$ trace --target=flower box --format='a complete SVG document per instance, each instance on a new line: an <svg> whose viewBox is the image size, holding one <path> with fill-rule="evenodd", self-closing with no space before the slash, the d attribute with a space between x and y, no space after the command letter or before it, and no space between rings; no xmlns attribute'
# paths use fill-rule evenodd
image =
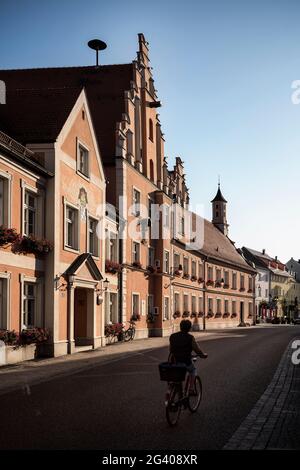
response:
<svg viewBox="0 0 300 470"><path fill-rule="evenodd" d="M198 281L199 284L204 283L204 279L200 277L199 276Z"/></svg>
<svg viewBox="0 0 300 470"><path fill-rule="evenodd" d="M224 313L223 316L223 318L227 318L231 315L228 313Z"/></svg>
<svg viewBox="0 0 300 470"><path fill-rule="evenodd" d="M197 313L193 312L192 314L191 312L191 318L196 318L197 317Z"/></svg>
<svg viewBox="0 0 300 470"><path fill-rule="evenodd" d="M222 287L222 285L220 281L216 281L215 283L215 287Z"/></svg>
<svg viewBox="0 0 300 470"><path fill-rule="evenodd" d="M0 348L0 365L10 365L19 363L25 361L34 359L36 356L36 352L37 344L31 344L18 348L14 346L5 346L4 348Z"/></svg>
<svg viewBox="0 0 300 470"><path fill-rule="evenodd" d="M214 314L212 312L208 312L210 313L207 313L206 318L209 318L207 319L214 317Z"/></svg>
<svg viewBox="0 0 300 470"><path fill-rule="evenodd" d="M190 275L188 273L184 273L183 275L183 279L187 279L186 280L190 279Z"/></svg>
<svg viewBox="0 0 300 470"><path fill-rule="evenodd" d="M248 293L253 293L253 290L252 289L248 289Z"/></svg>
<svg viewBox="0 0 300 470"><path fill-rule="evenodd" d="M123 324L121 323L116 323L112 324L109 324L105 325L104 333L106 337L113 336L111 337L117 336L122 332L123 328Z"/></svg>
<svg viewBox="0 0 300 470"><path fill-rule="evenodd" d="M15 229L13 228L6 228L3 226L1 226L0 229L0 246L6 245L12 243L14 243L17 239L19 235Z"/></svg>
<svg viewBox="0 0 300 470"><path fill-rule="evenodd" d="M41 238L41 239L35 237L31 235L29 236L21 236L20 234L13 244L12 250L14 253L25 254L30 254L28 253L39 255L45 254L50 252L53 248L53 244L49 241L45 239Z"/></svg>
<svg viewBox="0 0 300 470"><path fill-rule="evenodd" d="M0 339L2 342L2 347L0 347L0 365L15 364L26 360L30 360L35 358L37 354L37 346L49 339L49 333L46 329L34 327L34 328L23 329L20 333L13 330L0 330Z"/></svg>
<svg viewBox="0 0 300 470"><path fill-rule="evenodd" d="M203 312L199 312L198 314L198 318L202 318L204 316Z"/></svg>
<svg viewBox="0 0 300 470"><path fill-rule="evenodd" d="M215 318L219 318L222 317L222 313L219 312L215 314Z"/></svg>
<svg viewBox="0 0 300 470"><path fill-rule="evenodd" d="M181 276L182 273L183 272L177 269L175 270L174 271L174 275L177 276Z"/></svg>
<svg viewBox="0 0 300 470"><path fill-rule="evenodd" d="M132 266L136 268L141 269L142 267L141 263L138 261L134 261L133 263L132 261Z"/></svg>
<svg viewBox="0 0 300 470"><path fill-rule="evenodd" d="M214 285L214 281L210 279L208 281L207 279L206 285L209 286L213 286Z"/></svg>
<svg viewBox="0 0 300 470"><path fill-rule="evenodd" d="M244 286L243 288L242 286L239 290L240 292L244 292L245 290Z"/></svg>
<svg viewBox="0 0 300 470"><path fill-rule="evenodd" d="M226 289L228 289L229 288L229 284L224 284L223 288Z"/></svg>
<svg viewBox="0 0 300 470"><path fill-rule="evenodd" d="M151 265L148 265L147 268L146 268L149 273L154 273L155 272L155 268Z"/></svg>
<svg viewBox="0 0 300 470"><path fill-rule="evenodd" d="M132 314L132 317L131 315L130 321L134 322L136 321L140 321L141 319L141 315L139 314Z"/></svg>
<svg viewBox="0 0 300 470"><path fill-rule="evenodd" d="M173 318L175 319L181 317L181 312L179 311L175 311L174 315L173 313Z"/></svg>
<svg viewBox="0 0 300 470"><path fill-rule="evenodd" d="M183 318L188 318L190 316L190 312L188 311L184 311L182 315Z"/></svg>
<svg viewBox="0 0 300 470"><path fill-rule="evenodd" d="M118 263L110 260L106 260L105 263L105 272L109 273L114 274L121 272L122 268L121 264Z"/></svg>
<svg viewBox="0 0 300 470"><path fill-rule="evenodd" d="M197 281L197 277L193 275L192 277L191 275L191 281L193 282Z"/></svg>
<svg viewBox="0 0 300 470"><path fill-rule="evenodd" d="M231 318L236 318L237 316L237 314L236 313L232 313L231 316Z"/></svg>

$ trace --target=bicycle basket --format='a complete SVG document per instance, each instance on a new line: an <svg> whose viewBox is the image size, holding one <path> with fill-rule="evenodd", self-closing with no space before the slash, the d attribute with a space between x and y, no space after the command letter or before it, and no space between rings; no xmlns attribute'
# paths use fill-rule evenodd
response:
<svg viewBox="0 0 300 470"><path fill-rule="evenodd" d="M187 371L185 366L175 365L177 364L171 364L167 362L166 362L159 364L159 368L160 378L161 381L174 382L181 382L185 380L186 373Z"/></svg>

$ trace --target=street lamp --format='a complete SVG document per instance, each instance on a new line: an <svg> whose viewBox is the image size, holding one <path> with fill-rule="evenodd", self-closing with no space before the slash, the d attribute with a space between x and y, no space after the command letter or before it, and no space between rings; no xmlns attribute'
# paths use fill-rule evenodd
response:
<svg viewBox="0 0 300 470"><path fill-rule="evenodd" d="M102 299L102 294L108 290L109 285L109 281L107 278L103 281L103 285L101 289L99 287L97 290L97 305L100 305L102 303L103 297Z"/></svg>

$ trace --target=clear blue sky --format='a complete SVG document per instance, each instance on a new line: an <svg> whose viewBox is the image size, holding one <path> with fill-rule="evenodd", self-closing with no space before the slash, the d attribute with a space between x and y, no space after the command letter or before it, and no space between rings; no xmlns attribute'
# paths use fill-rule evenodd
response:
<svg viewBox="0 0 300 470"><path fill-rule="evenodd" d="M300 174L300 106L291 103L291 82L300 78L300 2L296 0L227 1L221 0L149 1L55 0L49 1L19 0L0 0L0 68L19 68L94 64L94 54L85 46L88 40L97 36L107 42L109 48L101 55L101 64L124 63L133 60L137 47L137 33L143 32L150 44L150 56L159 97L163 102L160 115L166 139L166 152L172 164L175 155L180 155L185 162L187 178L193 203L204 203L207 218L211 215L210 201L217 191L217 174L221 175L222 190L228 202L228 215L231 237L238 246L244 245L259 249L265 248L272 255L278 255L284 262L291 257L300 258L299 178Z"/></svg>

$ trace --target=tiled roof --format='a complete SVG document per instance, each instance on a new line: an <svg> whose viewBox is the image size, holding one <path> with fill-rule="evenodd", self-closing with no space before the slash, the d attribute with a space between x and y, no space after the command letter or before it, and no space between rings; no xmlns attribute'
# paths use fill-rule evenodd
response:
<svg viewBox="0 0 300 470"><path fill-rule="evenodd" d="M121 121L125 108L124 91L130 90L133 77L133 64L124 64L96 67L73 67L15 70L0 70L0 79L6 82L6 105L0 106L0 128L24 144L38 142L55 141L82 88L85 88L102 158L105 161L110 161L115 154L115 135L116 123Z"/></svg>
<svg viewBox="0 0 300 470"><path fill-rule="evenodd" d="M244 268L248 270L255 271L245 260L237 250L234 245L232 241L227 237L217 228L210 222L204 218L204 245L200 251L207 256Z"/></svg>

